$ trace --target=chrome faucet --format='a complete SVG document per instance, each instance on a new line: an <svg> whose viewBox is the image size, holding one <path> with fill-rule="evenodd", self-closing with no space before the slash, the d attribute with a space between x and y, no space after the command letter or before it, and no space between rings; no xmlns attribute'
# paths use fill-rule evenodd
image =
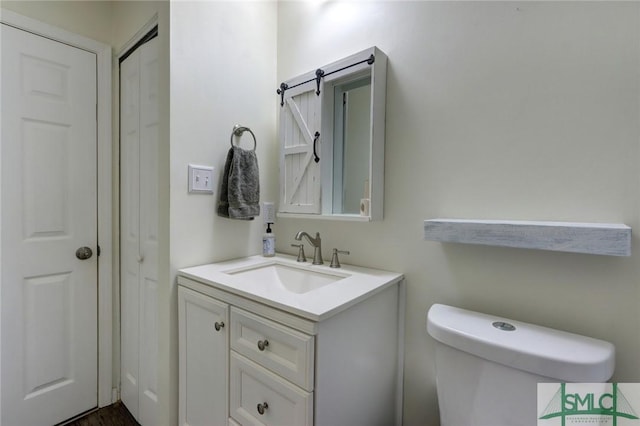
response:
<svg viewBox="0 0 640 426"><path fill-rule="evenodd" d="M307 233L303 231L299 231L295 236L295 240L300 241L302 240L302 237L305 237L314 249L313 259L312 264L315 265L320 265L324 263L322 258L321 247L321 240L319 232L316 232L315 238L313 238Z"/></svg>

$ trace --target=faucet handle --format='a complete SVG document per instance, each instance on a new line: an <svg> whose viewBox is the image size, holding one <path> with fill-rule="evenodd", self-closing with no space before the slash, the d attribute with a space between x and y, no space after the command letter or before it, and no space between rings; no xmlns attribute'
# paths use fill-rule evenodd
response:
<svg viewBox="0 0 640 426"><path fill-rule="evenodd" d="M301 242L301 244L291 244L292 247L298 247L299 249L298 251L297 262L306 262L307 260L304 251L304 246Z"/></svg>
<svg viewBox="0 0 640 426"><path fill-rule="evenodd" d="M335 247L333 250L332 258L330 266L332 268L340 268L341 266L338 256L339 252L341 254L349 255L350 253L349 251L343 250L339 250Z"/></svg>

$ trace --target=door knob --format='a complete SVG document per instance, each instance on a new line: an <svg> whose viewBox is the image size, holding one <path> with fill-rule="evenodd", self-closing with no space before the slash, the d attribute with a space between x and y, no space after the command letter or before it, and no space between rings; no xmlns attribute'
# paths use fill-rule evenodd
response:
<svg viewBox="0 0 640 426"><path fill-rule="evenodd" d="M77 249L75 254L77 258L81 260L85 260L91 258L93 254L92 250L88 247L84 246Z"/></svg>

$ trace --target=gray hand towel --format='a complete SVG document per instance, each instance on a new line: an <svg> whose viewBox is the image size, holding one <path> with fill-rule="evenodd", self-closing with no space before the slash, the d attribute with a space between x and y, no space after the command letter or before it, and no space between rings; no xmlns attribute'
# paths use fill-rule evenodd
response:
<svg viewBox="0 0 640 426"><path fill-rule="evenodd" d="M220 201L218 207L218 215L234 219L249 220L253 220L255 216L259 216L260 212L259 200L260 196L259 173L257 158L254 150L245 150L234 145L229 151L226 160L223 175L223 180L220 193Z"/></svg>

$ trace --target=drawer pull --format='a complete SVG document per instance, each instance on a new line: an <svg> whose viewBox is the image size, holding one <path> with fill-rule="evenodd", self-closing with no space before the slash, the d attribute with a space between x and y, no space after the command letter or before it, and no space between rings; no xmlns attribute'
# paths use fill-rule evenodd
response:
<svg viewBox="0 0 640 426"><path fill-rule="evenodd" d="M269 345L269 343L267 339L259 341L257 343L258 348L260 351L264 351Z"/></svg>
<svg viewBox="0 0 640 426"><path fill-rule="evenodd" d="M215 322L214 325L216 331L220 331L225 326L224 322L220 321L222 322Z"/></svg>
<svg viewBox="0 0 640 426"><path fill-rule="evenodd" d="M264 415L265 412L268 408L268 404L269 403L265 402L261 404L257 404L257 410L260 415Z"/></svg>

